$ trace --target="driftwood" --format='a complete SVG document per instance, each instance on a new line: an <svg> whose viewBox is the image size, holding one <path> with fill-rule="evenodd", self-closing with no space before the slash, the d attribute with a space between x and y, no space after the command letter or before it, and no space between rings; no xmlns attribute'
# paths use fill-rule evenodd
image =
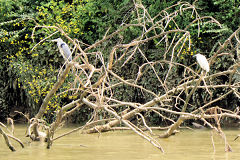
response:
<svg viewBox="0 0 240 160"><path fill-rule="evenodd" d="M6 126L2 123L0 121L0 135L1 133L4 139L6 144L11 151L16 151L15 147L12 145L10 140L8 139L10 138L16 141L20 144L23 149L24 147L24 145L21 141L21 140L13 136L14 131L14 127L13 120L9 118L8 119L9 122L10 120L11 124L12 131L9 131ZM7 131L11 134L7 134L2 128L2 127L7 129Z"/></svg>
<svg viewBox="0 0 240 160"><path fill-rule="evenodd" d="M58 91L63 85L68 74L74 74L75 77L72 82L72 87L64 92L70 92L78 98L70 103L63 106L55 112L56 120L46 127L47 148L51 147L54 141L64 136L77 131L84 133L99 133L119 129L127 129L131 130L149 142L161 151L164 152L157 138L166 138L175 134L177 131L186 120L196 120L201 121L217 133L224 139L225 145L225 151L231 151L231 147L228 143L219 123L220 120L225 117L240 119L237 111L226 110L213 104L225 98L230 94L234 94L238 99L240 95L238 90L240 85L238 81L234 81L234 76L239 74L237 69L240 65L237 60L233 58L233 52L226 52L229 47L232 51L239 43L238 36L240 29L236 30L218 49L209 60L210 66L214 64L217 57L228 56L235 62L226 70L217 73L211 72L206 76L194 71L196 63L190 66L178 63L178 59L187 45L190 51L192 45L190 33L188 30L191 25L196 24L200 32L201 23L214 23L220 26L219 22L210 16L200 17L197 12L195 6L185 2L180 2L162 11L156 17L151 17L146 8L138 1L134 2L136 18L133 24L122 24L120 29L110 34L107 33L102 39L91 45L85 46L76 39L72 39L58 26L40 26L37 24L33 32L33 36L36 28L58 29L45 39L43 41L59 32L74 45L76 49L74 58L72 62L66 64L65 68L59 75L58 80L44 99L42 104L37 114L30 122L28 130L35 137L39 137L39 124L43 116L49 102L53 95L60 94ZM64 134L58 137L54 137L57 128L62 125L64 119L71 115L82 106L91 108L93 111L89 120L86 124ZM144 102L132 101L122 101L119 95L124 94L123 86L135 89L141 92L145 97ZM144 113L151 113L159 114L159 118L168 121L169 126L164 126L152 127L148 124ZM181 14L190 10L195 18L187 27L183 28L177 25L174 19ZM149 43L154 41L157 46L161 44L163 49L156 52L161 58L155 61L149 60L145 46ZM135 57L140 57L144 61L136 66L138 71L133 73L131 78L125 78L123 73L127 65L131 64ZM203 105L199 107L191 101L196 93L200 89L206 91L207 100ZM141 30L141 35L130 41L123 41L125 36L121 33L133 28ZM148 71L154 77L159 88L157 91L143 84L143 79L149 76ZM218 88L223 88L228 91L217 98L212 96L212 91ZM228 77L228 83L214 83L212 82L222 76ZM163 129L167 131L155 138L153 136L153 129ZM176 74L174 70L179 67L184 68L184 73L176 80ZM141 127L131 122L133 118L138 118L142 125ZM106 49L105 45L111 39L115 45L109 44ZM105 117L99 118L100 110L105 113ZM168 29L170 23L176 26L172 29ZM195 109L191 112L187 112L190 106ZM217 125L212 124L207 120L214 120ZM172 8L176 8L175 11L171 11ZM167 38L171 34L171 39ZM69 72L72 68L74 72ZM33 49L37 47L38 43ZM123 90L116 90L120 88Z"/></svg>

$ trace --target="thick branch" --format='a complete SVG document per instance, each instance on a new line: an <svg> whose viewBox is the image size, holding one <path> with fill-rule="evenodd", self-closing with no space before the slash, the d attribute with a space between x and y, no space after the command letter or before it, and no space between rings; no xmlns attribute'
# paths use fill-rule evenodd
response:
<svg viewBox="0 0 240 160"><path fill-rule="evenodd" d="M9 148L11 151L16 151L14 147L12 145L8 138L7 134L3 131L1 127L0 128L0 134L2 134L4 138L6 144Z"/></svg>
<svg viewBox="0 0 240 160"><path fill-rule="evenodd" d="M36 119L40 119L43 115L46 110L46 109L48 105L48 103L52 97L61 86L65 80L70 70L73 65L74 64L70 62L70 64L69 62L66 66L66 68L59 78L57 82L56 82L51 90L46 96L44 99L42 104L39 110L39 111L35 117Z"/></svg>

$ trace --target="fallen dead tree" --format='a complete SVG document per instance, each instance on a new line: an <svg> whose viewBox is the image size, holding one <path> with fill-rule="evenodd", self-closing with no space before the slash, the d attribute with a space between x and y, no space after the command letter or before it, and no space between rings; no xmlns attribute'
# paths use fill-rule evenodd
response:
<svg viewBox="0 0 240 160"><path fill-rule="evenodd" d="M213 23L220 25L213 17L200 17L197 12L195 6L185 2L180 2L160 12L157 16L153 17L149 14L144 6L139 2L134 1L136 18L131 24L123 24L119 29L112 33L107 32L105 36L94 44L86 47L76 39L72 39L58 26L42 26L36 25L35 29L39 28L56 29L58 30L40 42L42 42L59 32L74 45L76 49L73 61L67 63L64 70L59 73L58 80L44 99L42 104L37 114L30 122L28 130L33 140L38 140L41 134L40 128L45 128L47 147L50 148L54 140L71 133L80 130L84 133L99 133L109 131L121 125L123 125L148 141L154 146L164 152L158 140L159 137L166 138L175 134L180 126L187 120L196 120L201 121L206 125L216 131L224 139L226 146L224 151L232 151L221 128L220 120L225 117L240 119L237 110L233 111L224 109L214 104L232 94L239 98L239 81L235 79L239 74L239 58L235 59L234 52L229 50L237 50L239 42L238 37L239 29L235 32L222 44L209 60L210 66L214 65L216 58L223 56L228 56L234 62L228 69L216 73L210 71L210 74L204 76L198 72L195 72L196 64L189 66L179 63L180 57L186 47L190 50L192 45L189 27L195 23L199 29L202 23ZM71 87L64 91L78 97L74 101L59 108L55 113L55 120L48 126L41 122L49 102L54 94L62 94L59 91L69 74L74 74ZM67 133L58 137L54 137L55 130L63 124L65 119L70 116L82 106L87 106L93 110L91 117L86 124ZM159 126L159 129L166 129L164 133L155 138L152 127L147 122L145 114L152 113L157 114L160 118L168 121L169 126ZM173 20L178 16L190 10L195 18L187 27L182 28ZM131 100L127 101L123 101L120 95L126 94L127 90L136 90L143 95L144 99L140 102ZM155 53L160 55L158 60L149 60L149 52L145 46L153 42L162 47ZM196 97L198 89L206 94L204 105L198 107L193 101ZM138 37L129 41L124 39L124 33L132 29L136 29L141 32ZM213 96L212 92L218 88L223 88L227 91L221 96ZM137 117L142 122L143 128L131 122L131 120ZM222 76L228 77L226 83L218 83L217 79ZM129 77L124 75L126 69L133 71ZM182 68L182 73L177 75L176 71L178 68ZM171 22L176 26L172 29L168 27ZM135 58L141 59L141 62L135 64ZM150 83L146 79L150 77L155 80ZM214 120L215 124L208 121L209 119ZM146 81L150 85L143 85ZM190 106L193 111L188 111ZM100 114L103 118L98 118ZM172 7L176 10L171 11ZM107 43L113 41L110 45Z"/></svg>
<svg viewBox="0 0 240 160"><path fill-rule="evenodd" d="M13 134L14 134L14 127L13 120L11 119L7 119L11 121L11 125L12 129L11 131L9 130L8 130L7 126L6 126L2 123L0 121L0 135L1 133L3 137L6 144L11 151L16 151L15 147L12 145L10 140L8 139L10 138L14 140L20 144L22 148L24 148L24 144L22 143L20 139L16 138ZM7 131L7 132L3 129L1 128L5 128Z"/></svg>

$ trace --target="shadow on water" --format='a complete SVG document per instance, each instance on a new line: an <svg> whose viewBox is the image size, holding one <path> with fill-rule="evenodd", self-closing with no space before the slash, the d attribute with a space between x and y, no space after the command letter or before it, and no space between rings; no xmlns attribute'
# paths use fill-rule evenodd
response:
<svg viewBox="0 0 240 160"><path fill-rule="evenodd" d="M213 159L219 160L223 159L226 160L239 159L240 155L240 140L233 141L236 135L240 133L240 130L229 129L225 131L229 144L232 146L233 152L229 153L224 153L224 142L218 135L214 134L214 139L216 152L214 155L211 137L211 131L206 129L202 130L183 130L178 134L167 139L159 139L160 143L166 152L163 154L149 143L131 131L119 131L103 133L99 136L98 134L89 134L91 135L75 133L62 138L56 141L55 142L50 150L46 149L45 143L36 142L28 143L29 139L23 136L27 127L20 125L16 126L15 135L25 143L25 147L23 150L17 143L13 143L17 150L16 152L11 152L4 143L3 138L0 142L0 160L27 160L31 159L38 160L46 160L44 159L53 160L57 159L60 160L72 160L76 159L91 160L123 160L134 159L143 160L176 159L180 160L193 159ZM74 128L62 128L57 135L68 131Z"/></svg>

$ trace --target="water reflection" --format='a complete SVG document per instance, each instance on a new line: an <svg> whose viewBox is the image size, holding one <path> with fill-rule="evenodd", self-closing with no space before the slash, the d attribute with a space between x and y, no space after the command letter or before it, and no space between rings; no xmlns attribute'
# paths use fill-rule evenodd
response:
<svg viewBox="0 0 240 160"><path fill-rule="evenodd" d="M28 138L24 137L25 130L25 126L16 126L16 136L25 142L25 147L23 150L17 143L13 143L17 150L16 152L11 152L5 145L2 138L0 141L1 148L0 149L0 160L10 160L14 159L19 160L27 160L31 159L38 160L52 159L65 160L83 159L84 160L123 160L136 159L140 160L171 159L186 160L201 159L226 160L239 159L240 155L240 139L234 142L233 140L240 131L236 130L229 130L225 131L229 144L232 146L233 152L229 153L224 153L224 143L222 139L215 134L214 139L216 152L214 155L211 140L211 131L207 130L198 130L194 131L186 130L182 130L181 133L167 139L158 139L164 149L165 153L163 154L149 143L131 131L119 131L103 133L99 136L98 134L92 134L90 135L75 133L55 141L52 148L50 150L46 149L46 145L43 143L35 142L27 144L29 140ZM58 134L60 134L68 131L73 128L62 128Z"/></svg>

